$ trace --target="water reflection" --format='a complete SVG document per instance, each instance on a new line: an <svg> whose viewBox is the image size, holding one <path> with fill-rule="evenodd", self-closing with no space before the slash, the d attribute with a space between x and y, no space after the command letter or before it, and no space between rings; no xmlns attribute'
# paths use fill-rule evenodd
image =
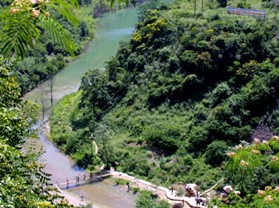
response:
<svg viewBox="0 0 279 208"><path fill-rule="evenodd" d="M52 174L51 179L52 182L56 183L57 180L60 183L65 182L67 177L69 179L74 179L77 175L82 173L85 171L84 170L76 166L74 162L67 156L61 152L60 151L53 143L47 140L45 136L41 133L40 138L41 143L43 146L43 150L46 152L41 156L40 160L46 164L45 169L45 171Z"/></svg>

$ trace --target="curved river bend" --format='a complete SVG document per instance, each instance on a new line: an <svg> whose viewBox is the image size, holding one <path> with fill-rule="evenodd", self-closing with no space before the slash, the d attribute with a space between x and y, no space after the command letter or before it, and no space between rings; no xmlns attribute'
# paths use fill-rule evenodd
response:
<svg viewBox="0 0 279 208"><path fill-rule="evenodd" d="M54 77L54 97L55 101L72 92L77 91L82 77L85 72L89 69L98 68L103 68L106 61L110 60L110 58L116 54L120 42L123 41L128 40L135 28L135 24L137 21L137 15L136 8L131 8L127 9L124 9L115 13L110 13L99 19L99 22L95 37L91 43L83 53L75 60L70 63ZM25 95L24 98L25 99L39 100L40 91L43 87L43 89L48 90L48 82L46 82L39 87Z"/></svg>
<svg viewBox="0 0 279 208"><path fill-rule="evenodd" d="M54 102L56 102L65 95L78 90L81 78L86 71L91 68L103 68L106 61L116 54L120 41L124 41L129 39L131 34L134 30L134 26L137 21L137 13L135 8L131 8L108 14L99 20L99 26L96 32L95 38L83 54L80 55L77 59L70 63L60 72L54 77L54 88L53 92ZM78 195L82 193L84 197L91 201L99 207L112 208L135 208L135 196L117 187L113 187L109 182L104 181L100 183L96 183L89 185L81 186L70 191ZM40 141L35 141L37 146L42 146L45 152L41 158L46 164L46 172L51 173L52 174L51 179L54 183L57 181L66 181L66 178L72 179L77 175L82 173L84 171L78 169L69 158L62 153L49 141L41 134ZM39 87L27 94L24 98L25 99L37 100L39 102L42 97L42 90L44 90L43 96L49 101L50 99L48 81Z"/></svg>

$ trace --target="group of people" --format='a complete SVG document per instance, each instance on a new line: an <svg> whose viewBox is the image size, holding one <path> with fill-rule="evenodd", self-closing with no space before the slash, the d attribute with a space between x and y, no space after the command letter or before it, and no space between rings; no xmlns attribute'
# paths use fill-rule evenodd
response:
<svg viewBox="0 0 279 208"><path fill-rule="evenodd" d="M75 177L76 186L79 186L80 184L80 177L81 179L80 175L79 175ZM91 171L89 174L89 179L91 182L93 178L93 174ZM66 184L67 190L69 187L70 183L67 177L66 180ZM83 175L83 180L84 182L87 178L85 172Z"/></svg>

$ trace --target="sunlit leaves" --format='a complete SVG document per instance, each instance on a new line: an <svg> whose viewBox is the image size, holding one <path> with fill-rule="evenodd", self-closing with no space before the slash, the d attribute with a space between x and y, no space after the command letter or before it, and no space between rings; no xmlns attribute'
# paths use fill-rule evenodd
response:
<svg viewBox="0 0 279 208"><path fill-rule="evenodd" d="M238 145L235 147L235 151L228 151L227 155L229 159L225 166L227 172L227 176L231 179L233 183L241 188L241 192L249 192L248 188L253 182L250 177L257 177L257 175L254 175L258 168L264 168L272 174L279 175L279 152L278 150L279 140L277 136L274 136L271 140L267 141L265 140L261 141L255 137L254 143L249 145ZM257 181L255 178L252 180Z"/></svg>
<svg viewBox="0 0 279 208"><path fill-rule="evenodd" d="M29 48L33 47L34 44L40 33L40 32L36 25L31 23L30 25L30 19L29 15L23 14L25 15L16 15L16 17L12 18L2 18L5 19L2 23L2 32L0 33L1 47L1 53L5 55L5 54L8 55L11 51L15 53L17 55L23 56Z"/></svg>
<svg viewBox="0 0 279 208"><path fill-rule="evenodd" d="M71 53L72 56L74 56L75 45L73 41L71 39L67 31L63 29L63 28L55 19L51 18L47 18L43 16L41 17L40 18L40 26L46 30L44 31L47 31L56 43L60 44L62 47L62 48Z"/></svg>
<svg viewBox="0 0 279 208"><path fill-rule="evenodd" d="M263 208L277 208L279 203L279 187L272 187L268 186L263 189L265 190L258 190L257 193L250 195L245 198L238 196L232 192L229 196L228 199L230 202L230 204L220 203L222 202L213 200L215 205L216 205L221 208L248 208L252 207Z"/></svg>
<svg viewBox="0 0 279 208"><path fill-rule="evenodd" d="M53 1L49 1L46 5L48 9L48 10L53 9L59 12L59 14L60 14L72 24L75 26L78 26L78 22L79 23L76 17L73 15L72 10L72 6L76 6L78 5L78 1L76 0L51 0Z"/></svg>
<svg viewBox="0 0 279 208"><path fill-rule="evenodd" d="M0 59L0 133L1 131L0 138L2 140L6 140L8 144L16 147L22 143L27 132L25 129L29 126L27 120L23 119L23 114L21 110L22 105L19 99L20 92L19 91L18 85L8 63L5 63L1 56Z"/></svg>
<svg viewBox="0 0 279 208"><path fill-rule="evenodd" d="M0 38L1 42L0 47L0 52L5 56L15 55L17 57L22 57L26 54L28 50L34 46L40 35L42 35L45 31L49 31L55 41L56 40L63 48L63 49L69 52L73 55L73 52L75 48L73 42L69 37L67 33L59 23L55 20L51 14L50 10L55 10L59 12L63 18L67 19L71 23L75 26L78 26L78 21L72 13L72 6L77 4L77 0L61 1L63 0L53 1L42 1L38 3L33 3L29 1L16 1L8 7L2 12L0 16L2 21L0 26L3 28L0 33Z"/></svg>

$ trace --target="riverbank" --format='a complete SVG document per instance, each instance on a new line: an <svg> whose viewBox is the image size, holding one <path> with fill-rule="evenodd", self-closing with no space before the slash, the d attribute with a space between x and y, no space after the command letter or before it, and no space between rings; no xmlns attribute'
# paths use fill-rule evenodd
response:
<svg viewBox="0 0 279 208"><path fill-rule="evenodd" d="M122 191L122 194L126 195L130 195L130 187L136 188L139 190L146 190L151 192L155 195L161 200L168 202L172 206L176 206L186 208L194 208L198 207L203 208L207 208L206 201L208 204L209 198L204 197L200 197L203 203L199 205L197 205L195 197L179 196L177 190L172 190L162 186L159 186L148 181L143 180L129 175L122 172L115 171L112 167L109 172L107 171L100 172L92 175L85 172L85 171L78 175L74 178L67 178L66 181L57 181L55 185L58 191L59 195L64 197L71 205L78 206L83 206L89 204L93 204L95 205L95 201L92 201L87 198L83 191L83 187L89 186L92 187L96 186L93 194L97 195L103 191L98 188L98 183L101 181L109 182L108 188L112 190L117 192ZM118 190L115 190L114 182L111 180L103 180L110 176L113 179L123 179L129 182L129 188L124 186L119 186ZM94 207L98 207L100 206L92 206ZM68 191L71 190L71 192Z"/></svg>
<svg viewBox="0 0 279 208"><path fill-rule="evenodd" d="M83 198L85 197L81 196L78 196L72 193L62 190L57 186L56 185L57 190L57 194L63 197L64 197L64 198L69 204L75 206L73 207L78 207L85 206L89 204L91 204L91 202ZM93 206L92 204L92 208L98 208L97 206Z"/></svg>

